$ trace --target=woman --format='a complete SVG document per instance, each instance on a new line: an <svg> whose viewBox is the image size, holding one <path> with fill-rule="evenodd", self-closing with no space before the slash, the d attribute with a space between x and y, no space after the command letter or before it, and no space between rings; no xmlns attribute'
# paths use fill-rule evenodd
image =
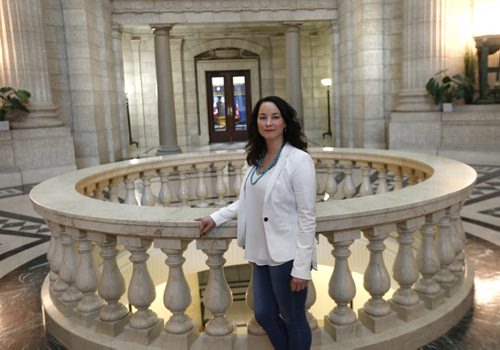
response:
<svg viewBox="0 0 500 350"><path fill-rule="evenodd" d="M246 147L247 153L247 161L250 166L242 184L239 200L228 206L220 209L209 216L197 219L201 236L206 235L210 229L234 218L238 218L237 240L239 245L245 248L244 258L251 263L253 271L254 310L256 319L266 332L274 348L278 350L305 350L311 347L311 333L306 316L305 304L308 284L311 279L311 268L316 268L315 228L315 208L316 178L313 160L306 151L307 145L296 111L280 97L270 96L258 101L252 113L249 128L249 141Z"/></svg>

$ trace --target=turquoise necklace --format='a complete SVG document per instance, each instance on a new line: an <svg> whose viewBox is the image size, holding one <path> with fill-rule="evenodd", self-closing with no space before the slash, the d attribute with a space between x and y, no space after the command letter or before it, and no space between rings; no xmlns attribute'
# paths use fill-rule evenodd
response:
<svg viewBox="0 0 500 350"><path fill-rule="evenodd" d="M263 160L264 157L262 155L259 159L251 174L250 179L251 184L254 185L270 170L275 166L279 159L282 150L284 146L284 143L280 148L279 150L272 161L262 172L258 172L262 164Z"/></svg>

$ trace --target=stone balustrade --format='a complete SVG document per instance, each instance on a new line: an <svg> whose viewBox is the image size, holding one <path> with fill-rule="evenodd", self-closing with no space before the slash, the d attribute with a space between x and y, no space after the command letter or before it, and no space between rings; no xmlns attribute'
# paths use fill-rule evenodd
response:
<svg viewBox="0 0 500 350"><path fill-rule="evenodd" d="M47 255L51 270L42 287L42 299L48 330L69 348L135 349L144 348L187 349L236 349L271 348L261 328L250 314L245 333L236 332L234 323L227 315L233 297L224 274L224 266L243 262L241 250L230 243L236 237L236 221L228 222L201 239L194 218L206 215L237 198L246 167L244 151L226 152L185 154L134 160L88 168L59 176L35 186L30 195L35 209L46 221L52 233ZM317 223L319 265L333 266L327 293L335 305L318 319L308 311L314 349L355 348L382 349L392 343L415 349L441 335L459 321L472 303L473 272L464 252L465 236L460 219L461 206L473 189L476 173L467 165L448 159L406 152L352 149L312 149L311 153L317 167ZM192 292L186 280L186 271L197 271L201 257L207 258L203 269L208 270L208 280L202 302L212 317L203 325L197 324L186 311L192 302ZM163 253L169 274L164 281L153 280L148 263L153 245ZM362 267L363 285L355 285L350 258L356 242L366 242L361 248L368 264ZM168 320L161 319L150 307L156 299L155 285L166 281L162 304L172 314ZM117 261L120 250L129 256L132 271L126 280ZM369 296L357 313L351 308L353 299L360 288ZM311 282L306 306L310 309L317 301L315 285ZM387 266L387 244L395 241L396 252L391 266ZM246 295L248 305L252 308L253 296L250 287ZM121 303L126 293L129 307ZM391 297L386 296L392 286L394 290Z"/></svg>

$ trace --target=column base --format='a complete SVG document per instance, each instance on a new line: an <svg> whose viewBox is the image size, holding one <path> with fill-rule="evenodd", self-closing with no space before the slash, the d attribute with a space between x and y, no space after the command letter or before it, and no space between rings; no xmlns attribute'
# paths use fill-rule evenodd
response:
<svg viewBox="0 0 500 350"><path fill-rule="evenodd" d="M424 302L426 308L432 310L436 309L437 308L444 303L445 299L445 290L441 290L435 294L431 295L424 294L417 291L421 300Z"/></svg>
<svg viewBox="0 0 500 350"><path fill-rule="evenodd" d="M109 322L101 320L98 316L95 321L95 329L97 333L105 334L110 337L115 337L122 333L125 327L129 322L129 320L132 314L130 313L121 319L114 321Z"/></svg>
<svg viewBox="0 0 500 350"><path fill-rule="evenodd" d="M143 329L139 329L133 328L129 325L124 326L124 340L129 341L140 344L148 345L156 339L160 335L162 331L164 326L163 319L159 318L154 325L148 328Z"/></svg>
<svg viewBox="0 0 500 350"><path fill-rule="evenodd" d="M396 313L392 311L388 314L384 316L373 316L366 313L363 309L358 309L358 317L362 324L373 332L378 333L386 330L395 326L397 322L398 318Z"/></svg>
<svg viewBox="0 0 500 350"><path fill-rule="evenodd" d="M361 333L361 323L358 321L353 322L352 324L342 325L337 325L331 322L328 318L328 316L325 316L324 321L324 329L336 342L340 342L344 340L347 340L355 336L359 336Z"/></svg>
<svg viewBox="0 0 500 350"><path fill-rule="evenodd" d="M182 153L182 151L177 145L171 146L164 146L160 145L157 149L156 154L157 156L168 155L173 154Z"/></svg>
<svg viewBox="0 0 500 350"><path fill-rule="evenodd" d="M199 335L199 334L195 326L189 332L181 334L174 334L163 331L160 335L160 342L161 346L165 349L169 348L181 350L189 350L190 346L195 342Z"/></svg>
<svg viewBox="0 0 500 350"><path fill-rule="evenodd" d="M76 308L78 304L79 300L75 301L67 302L57 299L54 303L58 309L65 317L69 318L73 318L76 314Z"/></svg>
<svg viewBox="0 0 500 350"><path fill-rule="evenodd" d="M389 303L393 311L397 313L399 319L406 321L404 322L409 322L420 317L424 314L425 310L425 304L423 301L419 300L417 304L409 306L405 306L398 304L392 300L388 300Z"/></svg>

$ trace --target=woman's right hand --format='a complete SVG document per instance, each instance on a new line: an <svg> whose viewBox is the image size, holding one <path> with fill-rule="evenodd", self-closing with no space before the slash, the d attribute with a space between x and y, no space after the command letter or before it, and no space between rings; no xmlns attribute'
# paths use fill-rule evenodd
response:
<svg viewBox="0 0 500 350"><path fill-rule="evenodd" d="M200 234L200 236L204 236L215 226L215 222L213 220L210 216L206 216L206 217L199 218L195 218L195 221L198 221L198 226Z"/></svg>

